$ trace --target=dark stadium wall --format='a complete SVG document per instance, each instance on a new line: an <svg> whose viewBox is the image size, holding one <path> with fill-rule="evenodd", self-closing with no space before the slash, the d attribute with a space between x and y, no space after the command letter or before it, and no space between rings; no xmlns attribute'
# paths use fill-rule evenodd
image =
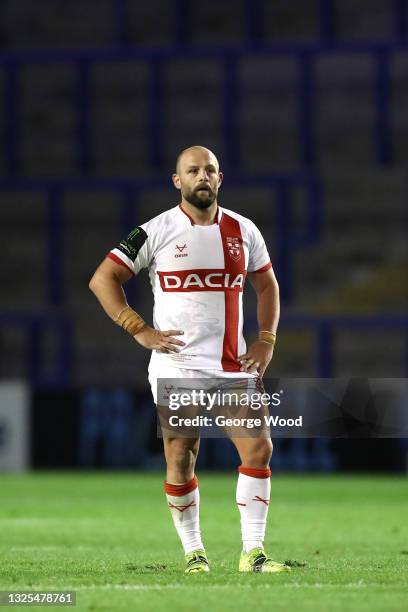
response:
<svg viewBox="0 0 408 612"><path fill-rule="evenodd" d="M32 393L31 414L31 465L35 468L49 469L60 468L91 469L140 469L155 470L164 468L162 453L162 440L157 437L156 412L149 393L144 394L120 388L95 387L89 389L37 390ZM404 440L384 439L333 439L327 438L297 439L279 439L275 440L271 468L277 472L331 472L336 470L377 472L384 471L404 471L407 446ZM235 469L239 462L237 453L227 439L203 439L198 462L198 469L225 470Z"/></svg>

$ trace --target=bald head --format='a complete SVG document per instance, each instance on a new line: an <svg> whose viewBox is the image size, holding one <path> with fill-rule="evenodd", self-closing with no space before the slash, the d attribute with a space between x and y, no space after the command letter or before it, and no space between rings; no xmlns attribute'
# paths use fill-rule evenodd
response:
<svg viewBox="0 0 408 612"><path fill-rule="evenodd" d="M183 201L187 202L197 208L204 209L210 207L216 200L219 188L222 182L223 176L219 169L219 164L217 159L213 152L203 146L195 145L184 150L179 154L176 164L176 171L172 178L175 187L181 191Z"/></svg>
<svg viewBox="0 0 408 612"><path fill-rule="evenodd" d="M214 164L218 172L219 170L219 164L217 159L214 153L210 150L205 147L198 145L194 145L183 150L178 156L176 162L176 174L180 174L180 170L181 164L185 162L185 161L193 163L199 159L207 158L209 163Z"/></svg>

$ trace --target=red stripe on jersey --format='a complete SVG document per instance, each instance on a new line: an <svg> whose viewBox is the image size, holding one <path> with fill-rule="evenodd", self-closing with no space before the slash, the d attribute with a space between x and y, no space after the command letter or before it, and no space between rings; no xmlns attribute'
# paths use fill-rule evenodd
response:
<svg viewBox="0 0 408 612"><path fill-rule="evenodd" d="M109 252L106 257L109 258L114 261L118 264L123 266L127 269L133 274L131 275L135 275L134 271L122 260L117 256L113 253Z"/></svg>
<svg viewBox="0 0 408 612"><path fill-rule="evenodd" d="M238 360L238 336L239 314L239 292L235 291L233 292L229 291L225 293L225 327L223 343L223 351L221 362L223 370L236 372L240 371L241 365ZM232 276L240 274L245 275L245 258L242 243L242 236L239 222L235 219L224 212L220 225L220 230L224 254L224 261L225 271Z"/></svg>
<svg viewBox="0 0 408 612"><path fill-rule="evenodd" d="M222 367L224 371L229 371L236 372L240 371L241 365L238 361L238 332L239 310L239 293L225 293L225 327L223 343L223 352L221 360Z"/></svg>
<svg viewBox="0 0 408 612"><path fill-rule="evenodd" d="M272 268L272 263L270 262L264 266L263 267L259 269L254 271L256 273L261 273L265 272L271 268Z"/></svg>
<svg viewBox="0 0 408 612"><path fill-rule="evenodd" d="M246 272L236 274L232 274L223 269L192 269L188 270L168 271L156 271L159 277L161 289L165 292L218 291L237 292L242 291L245 279Z"/></svg>

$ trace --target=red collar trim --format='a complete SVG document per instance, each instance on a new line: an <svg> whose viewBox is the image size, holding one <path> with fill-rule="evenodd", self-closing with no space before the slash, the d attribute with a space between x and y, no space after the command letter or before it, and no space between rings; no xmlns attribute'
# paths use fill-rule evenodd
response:
<svg viewBox="0 0 408 612"><path fill-rule="evenodd" d="M186 212L182 206L181 202L179 205L180 210L187 216L190 221L191 225L195 225L195 223L191 216Z"/></svg>
<svg viewBox="0 0 408 612"><path fill-rule="evenodd" d="M190 221L191 225L196 225L196 224L193 219L186 211L182 206L181 202L179 205L180 210L187 216ZM213 224L219 224L219 207L217 206L214 219Z"/></svg>

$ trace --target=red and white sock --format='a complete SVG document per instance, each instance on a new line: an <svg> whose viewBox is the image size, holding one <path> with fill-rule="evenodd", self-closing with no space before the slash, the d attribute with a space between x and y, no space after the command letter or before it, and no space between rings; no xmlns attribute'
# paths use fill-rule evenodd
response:
<svg viewBox="0 0 408 612"><path fill-rule="evenodd" d="M201 537L199 521L199 503L200 499L199 494L198 481L195 475L191 480L183 484L176 485L170 484L166 481L164 487L166 494L167 501L173 520L175 526L181 541L185 554L198 549L204 549Z"/></svg>
<svg viewBox="0 0 408 612"><path fill-rule="evenodd" d="M241 517L241 529L243 545L243 551L247 553L254 548L263 547L268 511L270 496L270 478L271 472L270 468L262 469L249 468L242 466L238 468L239 474L236 493L236 501Z"/></svg>

